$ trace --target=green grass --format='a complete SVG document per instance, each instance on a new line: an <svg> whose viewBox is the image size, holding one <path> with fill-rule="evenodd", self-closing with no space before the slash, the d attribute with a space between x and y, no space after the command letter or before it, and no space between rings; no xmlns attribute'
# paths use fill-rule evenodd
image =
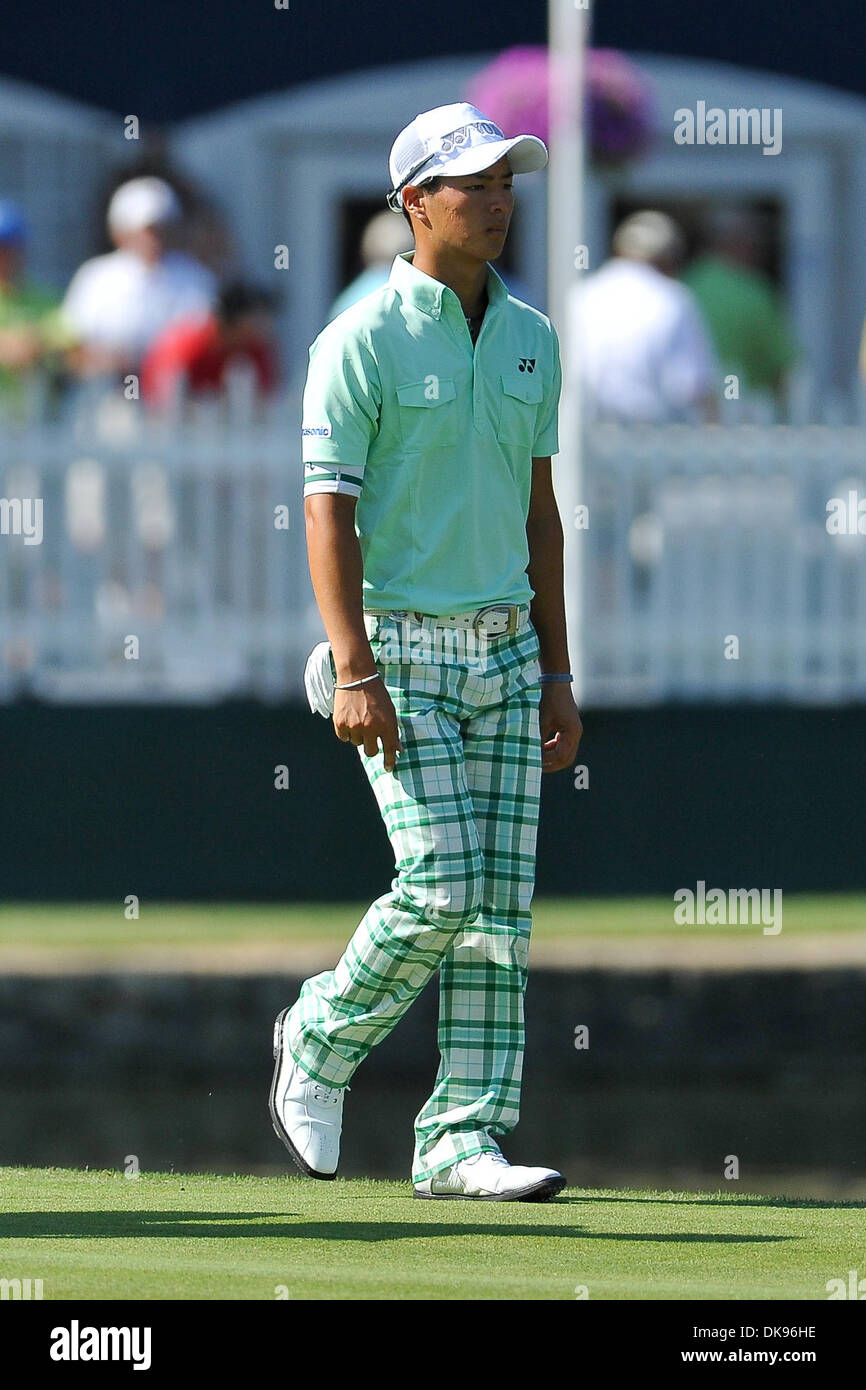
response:
<svg viewBox="0 0 866 1390"><path fill-rule="evenodd" d="M413 1199L409 1184L363 1180L320 1183L294 1176L275 1177L145 1174L132 1180L117 1172L0 1168L0 1277L42 1278L45 1299L218 1300L272 1300L281 1286L290 1299L573 1300L582 1285L591 1300L826 1300L826 1282L864 1265L863 1205L851 1202L810 1201L731 1192L696 1193L568 1188L553 1204L426 1202Z"/></svg>
<svg viewBox="0 0 866 1390"><path fill-rule="evenodd" d="M344 944L370 904L366 903L258 905L254 904L175 904L143 902L139 920L125 920L122 904L7 904L0 907L0 948L70 946L121 951L131 946L222 945L246 943L311 944L333 947ZM579 937L683 938L687 934L727 940L733 935L755 936L755 925L681 927L674 924L672 898L658 897L633 899L535 898L533 927L534 941L558 942ZM783 903L783 928L785 935L861 931L866 927L866 895L785 895Z"/></svg>

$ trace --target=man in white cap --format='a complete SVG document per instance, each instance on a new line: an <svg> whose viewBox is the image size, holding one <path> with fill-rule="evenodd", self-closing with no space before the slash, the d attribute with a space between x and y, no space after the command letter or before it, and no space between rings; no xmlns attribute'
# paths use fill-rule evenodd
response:
<svg viewBox="0 0 866 1390"><path fill-rule="evenodd" d="M311 576L330 646L333 725L338 738L357 747L391 839L398 871L389 890L369 907L336 967L304 982L298 1001L276 1018L270 1111L274 1128L304 1174L333 1179L338 1165L344 1093L358 1064L394 1026L437 969L440 977L439 1068L434 1091L416 1118L412 1178L416 1196L429 1199L545 1201L562 1191L566 1179L555 1168L510 1166L497 1143L518 1121L524 1041L523 1002L527 971L541 774L570 766L582 729L571 693L563 594L563 534L551 481L561 374L556 333L545 315L511 297L490 264L503 250L513 209L513 174L543 168L548 152L535 136L510 138L470 104L458 103L420 114L396 139L390 157L391 210L405 212L414 233L416 250L395 256L388 283L338 315L312 344L304 402L305 511Z"/></svg>
<svg viewBox="0 0 866 1390"><path fill-rule="evenodd" d="M71 358L74 369L83 377L136 371L147 349L166 326L181 318L208 314L217 290L213 275L190 256L168 247L169 233L180 217L180 202L170 185L158 177L140 177L123 184L113 194L107 212L107 227L117 250L89 260L77 270L68 288L62 307L63 317L77 343Z"/></svg>
<svg viewBox="0 0 866 1390"><path fill-rule="evenodd" d="M575 282L566 307L571 347L569 360L576 365L583 387L584 412L588 418L626 423L668 423L718 419L717 397L721 380L709 334L694 296L677 277L684 261L685 240L676 222L664 213L648 209L626 216L614 233L611 259L584 282Z"/></svg>

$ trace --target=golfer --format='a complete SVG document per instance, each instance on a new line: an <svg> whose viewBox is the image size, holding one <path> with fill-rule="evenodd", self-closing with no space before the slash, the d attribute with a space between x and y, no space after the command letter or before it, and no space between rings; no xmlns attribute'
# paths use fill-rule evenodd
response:
<svg viewBox="0 0 866 1390"><path fill-rule="evenodd" d="M397 1023L434 973L439 970L439 1066L434 1089L415 1120L411 1175L416 1197L442 1199L543 1201L559 1193L567 1181L555 1168L510 1166L497 1141L518 1124L524 1045L524 1013L541 776L572 765L582 732L571 691L563 586L563 533L551 480L561 376L557 336L547 317L511 296L490 263L503 252L514 205L513 176L545 166L547 148L533 135L508 138L474 106L460 103L422 113L399 134L391 150L389 206L410 221L416 249L395 257L388 282L344 311L324 329L311 347L302 418L309 569L333 659L333 725L338 738L357 747L394 849L396 876L362 918L336 967L305 981L297 1002L276 1018L270 1110L275 1129L304 1174L330 1179L337 1171L345 1091L358 1065Z"/></svg>

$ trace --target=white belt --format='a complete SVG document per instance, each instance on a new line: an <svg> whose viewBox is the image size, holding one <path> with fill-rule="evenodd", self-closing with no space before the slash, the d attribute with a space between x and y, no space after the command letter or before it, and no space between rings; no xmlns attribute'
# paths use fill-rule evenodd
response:
<svg viewBox="0 0 866 1390"><path fill-rule="evenodd" d="M432 615L413 610L392 610L388 611L364 610L365 627L368 635L372 635L379 620L390 618L402 621L408 620L420 623L426 621L434 625L486 632L492 635L514 634L518 630L521 614L529 611L528 605L512 604L495 604L453 615Z"/></svg>

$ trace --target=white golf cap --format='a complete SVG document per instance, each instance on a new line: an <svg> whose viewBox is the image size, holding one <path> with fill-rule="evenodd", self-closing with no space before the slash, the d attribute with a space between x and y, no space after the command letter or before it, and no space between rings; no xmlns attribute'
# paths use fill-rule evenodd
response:
<svg viewBox="0 0 866 1390"><path fill-rule="evenodd" d="M389 167L393 187L387 196L388 205L396 212L402 211L401 189L408 184L423 184L438 176L452 177L480 172L508 154L511 171L516 174L531 172L542 168L548 163L548 151L543 141L532 134L506 138L502 130L473 105L466 103L453 103L421 113L399 133L390 151Z"/></svg>
<svg viewBox="0 0 866 1390"><path fill-rule="evenodd" d="M119 187L113 195L108 206L107 219L109 230L113 233L123 233L138 230L178 218L181 211L179 200L170 185L160 178L147 176L133 179Z"/></svg>

